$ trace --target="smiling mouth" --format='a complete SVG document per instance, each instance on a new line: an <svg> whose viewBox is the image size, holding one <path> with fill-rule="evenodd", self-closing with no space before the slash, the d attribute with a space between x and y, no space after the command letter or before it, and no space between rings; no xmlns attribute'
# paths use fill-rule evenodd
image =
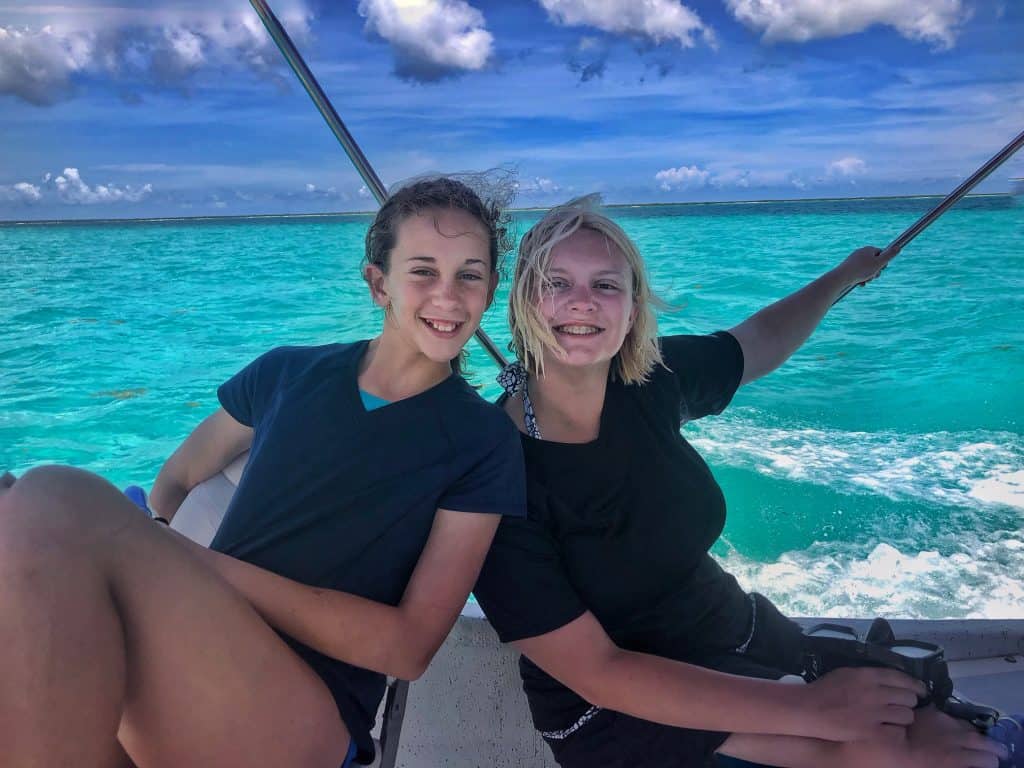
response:
<svg viewBox="0 0 1024 768"><path fill-rule="evenodd" d="M438 333L447 336L455 335L464 323L462 322L440 320L420 317L421 321L429 328Z"/></svg>
<svg viewBox="0 0 1024 768"><path fill-rule="evenodd" d="M567 324L565 325L556 326L552 329L557 333L575 336L586 336L600 334L604 329L593 325L575 324Z"/></svg>

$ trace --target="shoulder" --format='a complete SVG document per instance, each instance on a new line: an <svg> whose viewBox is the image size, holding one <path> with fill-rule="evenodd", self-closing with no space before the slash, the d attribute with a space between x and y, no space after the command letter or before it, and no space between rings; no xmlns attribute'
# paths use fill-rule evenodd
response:
<svg viewBox="0 0 1024 768"><path fill-rule="evenodd" d="M456 377L442 406L444 421L459 443L471 443L482 444L490 448L503 443L518 442L518 430L510 417L502 407L486 400L470 384L460 377Z"/></svg>
<svg viewBox="0 0 1024 768"><path fill-rule="evenodd" d="M717 331L710 334L677 334L658 337L658 343L667 365L670 360L677 363L686 364L688 354L702 354L709 351L732 347L739 344L728 331Z"/></svg>
<svg viewBox="0 0 1024 768"><path fill-rule="evenodd" d="M260 356L257 361L264 369L298 374L313 368L318 368L324 365L342 365L351 361L358 356L365 342L356 342L309 346L282 346L274 348Z"/></svg>
<svg viewBox="0 0 1024 768"><path fill-rule="evenodd" d="M701 335L683 334L659 337L658 341L664 363L662 370L666 369L678 376L685 373L688 369L698 368L706 364L709 359L730 359L738 357L742 361L742 349L733 335L726 331L718 331L714 333Z"/></svg>

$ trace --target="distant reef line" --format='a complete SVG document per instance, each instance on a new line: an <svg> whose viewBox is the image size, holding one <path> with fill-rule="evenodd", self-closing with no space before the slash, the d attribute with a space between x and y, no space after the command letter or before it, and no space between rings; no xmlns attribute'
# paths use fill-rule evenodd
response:
<svg viewBox="0 0 1024 768"><path fill-rule="evenodd" d="M0 226L6 227L24 225L34 226L61 225L140 224L146 223L213 222L276 220L325 219L343 217L361 218L371 217L377 212L373 209L364 211L313 212L307 213L280 213L151 217L91 218L21 220L0 220ZM939 200L946 196L941 194L920 194L914 195L802 198L708 201L674 201L631 203L607 203L603 207L607 209L626 209L668 207L734 206L769 204L793 204L823 202L844 202L890 200L934 199ZM965 198L991 198L1014 197L1012 192L969 194ZM509 208L511 213L530 213L547 210L552 206Z"/></svg>

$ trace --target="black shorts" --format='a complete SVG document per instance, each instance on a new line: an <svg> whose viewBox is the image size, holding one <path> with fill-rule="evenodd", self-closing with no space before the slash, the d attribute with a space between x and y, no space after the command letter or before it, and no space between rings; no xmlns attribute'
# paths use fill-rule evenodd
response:
<svg viewBox="0 0 1024 768"><path fill-rule="evenodd" d="M636 718L610 710L599 710L577 730L562 739L545 738L558 764L564 768L693 768L714 764L714 753L730 735L726 732L706 731L674 727ZM753 629L745 650L709 655L689 661L700 666L731 674L764 679L778 679L788 674L799 674L801 670L800 627L782 615L766 598L754 594Z"/></svg>

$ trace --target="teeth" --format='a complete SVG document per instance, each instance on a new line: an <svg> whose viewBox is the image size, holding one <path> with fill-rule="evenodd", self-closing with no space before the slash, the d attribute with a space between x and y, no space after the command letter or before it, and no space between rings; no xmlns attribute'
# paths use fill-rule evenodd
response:
<svg viewBox="0 0 1024 768"><path fill-rule="evenodd" d="M598 333L601 329L591 326L570 325L572 326L562 326L557 329L561 332L572 335L590 335Z"/></svg>
<svg viewBox="0 0 1024 768"><path fill-rule="evenodd" d="M426 323L435 329L441 332L452 332L458 327L458 323L440 321L427 319L423 319Z"/></svg>

